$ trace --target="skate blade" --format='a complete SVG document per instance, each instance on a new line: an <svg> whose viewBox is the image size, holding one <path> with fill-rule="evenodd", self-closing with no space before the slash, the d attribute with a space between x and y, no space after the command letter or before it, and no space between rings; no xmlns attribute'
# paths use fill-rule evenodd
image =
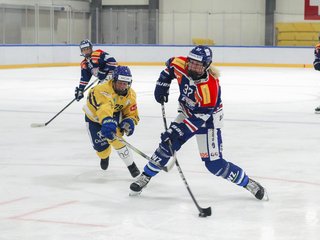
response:
<svg viewBox="0 0 320 240"><path fill-rule="evenodd" d="M135 191L130 190L132 191L129 193L129 196L133 197L137 196L141 196L140 195L142 191L137 192Z"/></svg>

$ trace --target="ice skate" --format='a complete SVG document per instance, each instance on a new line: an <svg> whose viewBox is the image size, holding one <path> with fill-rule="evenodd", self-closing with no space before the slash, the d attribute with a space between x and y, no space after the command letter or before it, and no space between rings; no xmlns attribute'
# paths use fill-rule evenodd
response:
<svg viewBox="0 0 320 240"><path fill-rule="evenodd" d="M315 107L315 114L320 114L320 107L319 105L316 109Z"/></svg>
<svg viewBox="0 0 320 240"><path fill-rule="evenodd" d="M146 187L149 182L151 178L152 177L147 176L143 173L142 173L135 182L134 182L130 185L131 193L128 195L133 196L139 195L142 191L142 189Z"/></svg>
<svg viewBox="0 0 320 240"><path fill-rule="evenodd" d="M247 186L245 186L246 189L253 194L256 198L260 200L264 200L268 201L269 199L266 191L264 187L263 187L257 182L249 178L249 182L248 182Z"/></svg>
<svg viewBox="0 0 320 240"><path fill-rule="evenodd" d="M101 159L100 164L100 166L102 170L107 170L109 163L109 157L105 158L107 159Z"/></svg>
<svg viewBox="0 0 320 240"><path fill-rule="evenodd" d="M130 173L133 178L137 177L140 173L140 171L137 167L135 163L133 162L129 167L128 165L128 169Z"/></svg>

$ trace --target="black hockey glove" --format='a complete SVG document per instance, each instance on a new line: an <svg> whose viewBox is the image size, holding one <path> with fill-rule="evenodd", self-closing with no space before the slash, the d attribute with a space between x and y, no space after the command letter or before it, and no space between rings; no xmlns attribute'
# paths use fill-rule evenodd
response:
<svg viewBox="0 0 320 240"><path fill-rule="evenodd" d="M163 103L167 103L168 102L169 90L170 84L158 81L156 85L155 91L154 92L154 96L156 101L161 104Z"/></svg>
<svg viewBox="0 0 320 240"><path fill-rule="evenodd" d="M176 123L172 123L171 127L165 132L161 134L161 138L162 142L166 142L170 141L173 142L177 140L180 136L180 134L175 130L180 128L177 127L178 124ZM183 134L180 130L179 132L181 132L181 136L183 136ZM172 126L175 126L175 128L172 128Z"/></svg>
<svg viewBox="0 0 320 240"><path fill-rule="evenodd" d="M187 140L186 136L188 135L186 128L185 130L186 126L182 123L179 123L173 122L167 131L161 134L161 137L162 143L167 143L165 144L169 145L171 141L171 144L172 150L175 151L179 150L183 143Z"/></svg>
<svg viewBox="0 0 320 240"><path fill-rule="evenodd" d="M78 87L76 87L75 90L75 98L78 102L79 101L84 97L84 93L83 90L82 90Z"/></svg>
<svg viewBox="0 0 320 240"><path fill-rule="evenodd" d="M99 80L103 80L106 79L107 73L100 70L97 72L97 76Z"/></svg>

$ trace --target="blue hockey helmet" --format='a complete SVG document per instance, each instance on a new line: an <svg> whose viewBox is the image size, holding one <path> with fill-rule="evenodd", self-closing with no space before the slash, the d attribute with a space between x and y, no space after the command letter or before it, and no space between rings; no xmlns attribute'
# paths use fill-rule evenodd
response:
<svg viewBox="0 0 320 240"><path fill-rule="evenodd" d="M198 45L189 52L188 57L190 59L191 59L202 62L204 66L205 67L209 67L212 62L213 54L212 56L212 51L209 47L201 45Z"/></svg>
<svg viewBox="0 0 320 240"><path fill-rule="evenodd" d="M189 60L187 61L188 67L188 73L190 77L194 80L198 80L199 79L205 74L205 70L209 67L212 62L212 51L209 47L201 45L199 45L195 47L189 52L187 59Z"/></svg>
<svg viewBox="0 0 320 240"><path fill-rule="evenodd" d="M118 66L114 69L113 74L113 85L114 91L118 94L123 96L127 94L128 91L131 86L132 82L132 75L130 70L129 67L125 66Z"/></svg>
<svg viewBox="0 0 320 240"><path fill-rule="evenodd" d="M82 40L79 45L81 53L81 56L85 56L83 57L87 58L91 57L92 52L92 48L93 46L90 40L86 39L84 40ZM90 51L85 53L84 54L84 50L87 51L85 50L90 49Z"/></svg>

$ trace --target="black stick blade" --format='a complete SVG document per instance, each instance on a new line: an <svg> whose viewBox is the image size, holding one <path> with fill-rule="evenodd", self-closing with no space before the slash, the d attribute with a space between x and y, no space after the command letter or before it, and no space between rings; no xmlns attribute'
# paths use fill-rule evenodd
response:
<svg viewBox="0 0 320 240"><path fill-rule="evenodd" d="M212 213L211 208L212 207L207 207L209 208L201 208L200 210L199 217L204 217L211 216Z"/></svg>

